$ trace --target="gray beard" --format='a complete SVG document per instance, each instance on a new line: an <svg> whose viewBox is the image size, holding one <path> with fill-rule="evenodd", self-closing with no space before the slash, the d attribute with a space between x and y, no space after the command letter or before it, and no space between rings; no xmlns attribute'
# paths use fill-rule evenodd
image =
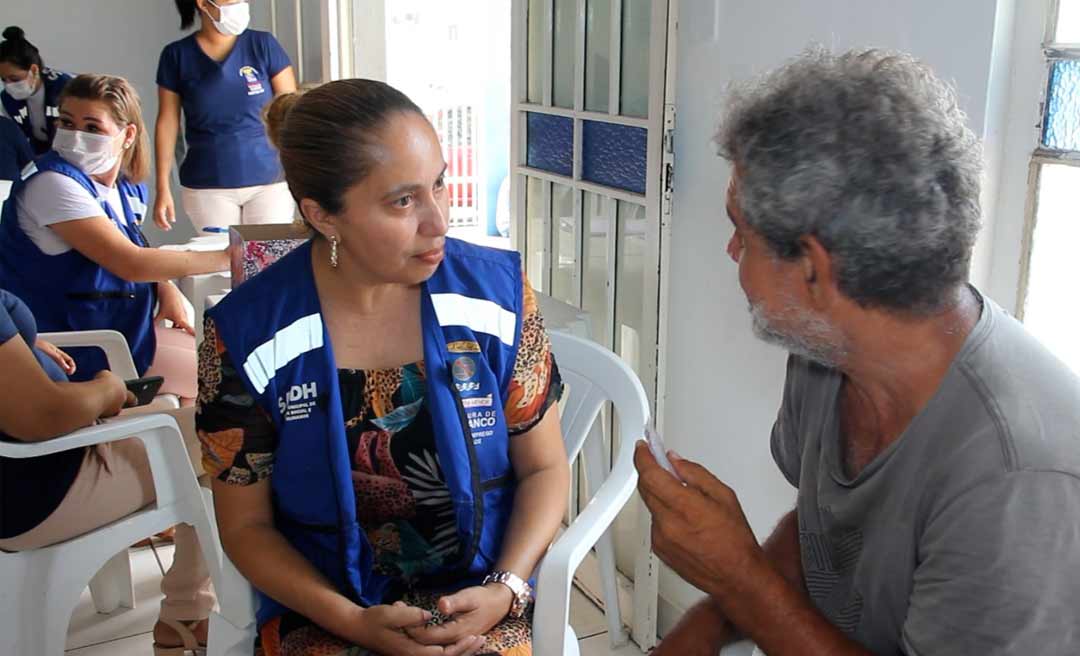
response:
<svg viewBox="0 0 1080 656"><path fill-rule="evenodd" d="M837 368L846 354L844 343L837 330L820 317L788 304L781 313L787 320L787 324L797 326L797 332L785 332L775 327L775 321L771 321L766 315L761 305L750 304L753 329L755 336L765 342L781 347L793 355L805 358L831 368Z"/></svg>

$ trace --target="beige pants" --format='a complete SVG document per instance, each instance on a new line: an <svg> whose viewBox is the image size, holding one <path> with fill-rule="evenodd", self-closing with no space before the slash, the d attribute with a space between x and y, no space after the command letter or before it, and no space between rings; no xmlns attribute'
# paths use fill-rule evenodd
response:
<svg viewBox="0 0 1080 656"><path fill-rule="evenodd" d="M17 551L43 547L79 536L123 517L155 501L155 491L149 464L142 441L132 438L94 447L87 452L75 481L56 510L33 529L12 538L0 540L0 550ZM208 572L194 529L190 525L182 524L176 527L174 561L162 580L161 589L164 595L160 612L160 618L187 621L205 619L215 603ZM202 475L200 448L194 428L194 407L170 411L180 425L188 452L197 475Z"/></svg>
<svg viewBox="0 0 1080 656"><path fill-rule="evenodd" d="M197 233L202 234L205 227L221 227L244 224L291 223L295 212L295 203L286 183L282 182L274 184L230 189L199 189L181 188L181 202Z"/></svg>
<svg viewBox="0 0 1080 656"><path fill-rule="evenodd" d="M174 394L180 398L182 405L193 405L197 392L197 359L195 337L182 330L155 326L157 346L152 363L143 376L161 376L165 379L158 394Z"/></svg>

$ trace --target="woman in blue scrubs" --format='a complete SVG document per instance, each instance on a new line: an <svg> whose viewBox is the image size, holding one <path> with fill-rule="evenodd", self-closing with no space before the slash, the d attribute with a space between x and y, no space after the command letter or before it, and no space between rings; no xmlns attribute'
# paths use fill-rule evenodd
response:
<svg viewBox="0 0 1080 656"><path fill-rule="evenodd" d="M155 134L157 183L153 214L156 224L167 231L175 221L175 208L170 186L170 177L182 109L184 115L187 152L179 172L182 191L181 201L196 230L239 224L291 222L294 214L294 202L283 179L276 150L269 143L261 116L262 110L276 95L297 90L295 76L287 54L271 33L248 29L250 9L247 0L176 0L184 30L192 25L197 13L201 22L200 30L166 46L161 54L157 76L159 107Z"/></svg>
<svg viewBox="0 0 1080 656"><path fill-rule="evenodd" d="M0 80L5 85L0 95L0 115L10 117L30 142L36 155L41 155L49 150L56 132L59 115L59 96L71 76L45 67L39 50L25 38L23 30L16 26L10 26L3 31L3 40L0 44Z"/></svg>

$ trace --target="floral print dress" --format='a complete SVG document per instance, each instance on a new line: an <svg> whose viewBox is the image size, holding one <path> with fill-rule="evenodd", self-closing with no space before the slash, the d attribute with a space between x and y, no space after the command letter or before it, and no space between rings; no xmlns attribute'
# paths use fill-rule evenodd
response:
<svg viewBox="0 0 1080 656"><path fill-rule="evenodd" d="M462 557L454 511L435 445L432 420L425 399L425 365L421 362L390 369L338 371L359 521L374 552L376 570L392 579L384 603L399 600L434 612L438 595L424 590L425 576ZM200 352L198 433L203 449L203 465L208 474L228 484L249 485L271 476L278 436L271 420L246 391L230 357L219 340L212 320L207 318ZM558 399L563 388L531 286L525 285L522 335L504 411L512 437L529 431ZM297 613L288 612L263 625L256 652L266 656L359 655L369 652L340 640ZM506 618L488 633L484 654L520 656L531 654L531 617L520 619Z"/></svg>

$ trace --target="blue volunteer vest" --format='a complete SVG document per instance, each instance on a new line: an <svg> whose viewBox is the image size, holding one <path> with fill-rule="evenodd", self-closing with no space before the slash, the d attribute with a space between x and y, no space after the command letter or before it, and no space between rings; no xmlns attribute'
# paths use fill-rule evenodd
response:
<svg viewBox="0 0 1080 656"><path fill-rule="evenodd" d="M373 571L373 552L359 524L334 354L323 321L312 269L310 241L233 291L208 313L246 388L272 419L280 436L271 481L276 527L338 590L363 607L380 604L389 580ZM475 584L490 570L499 556L517 485L509 458L508 432L503 407L512 376L521 330L523 282L518 254L479 247L448 238L445 259L423 287L421 315L426 376L426 402L432 418L437 452L455 508L463 557L432 577L457 587ZM259 625L282 613L285 607L260 592Z"/></svg>
<svg viewBox="0 0 1080 656"><path fill-rule="evenodd" d="M53 151L24 168L23 179L14 184L0 219L0 285L23 300L33 313L42 332L109 329L121 332L128 341L138 373L142 375L150 366L157 345L153 325L153 312L156 302L156 283L137 283L120 278L73 249L58 255L48 255L41 251L20 226L17 213L17 200L28 182L37 174L50 171L65 175L76 181L100 202L104 214L114 221L119 230L136 245L146 247L146 242L138 226L146 212L146 186L133 184L122 177L117 181L126 222L119 220L112 207L100 197L91 178ZM72 349L70 353L77 363L77 370L71 380L88 380L96 373L108 367L103 353L97 349Z"/></svg>
<svg viewBox="0 0 1080 656"><path fill-rule="evenodd" d="M0 93L0 101L8 115L21 129L33 146L36 155L40 155L49 151L56 132L59 115L59 102L61 93L68 81L72 79L71 75L45 67L41 69L41 77L44 85L45 99L44 107L46 122L47 141L41 141L36 138L30 118L28 102L24 100L17 100L6 92Z"/></svg>

